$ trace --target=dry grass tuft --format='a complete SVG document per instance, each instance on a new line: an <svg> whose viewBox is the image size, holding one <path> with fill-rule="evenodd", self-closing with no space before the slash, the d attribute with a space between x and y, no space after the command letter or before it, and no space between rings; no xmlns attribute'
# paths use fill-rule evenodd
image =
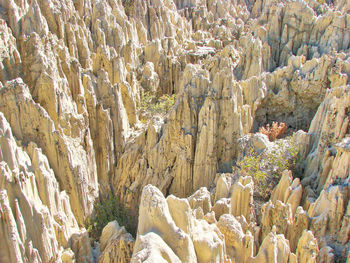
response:
<svg viewBox="0 0 350 263"><path fill-rule="evenodd" d="M263 134L267 135L270 141L274 141L276 139L281 137L286 132L287 128L287 124L282 122L281 123L275 122L274 121L271 127L270 124L267 124L266 128L264 127L260 127L259 132Z"/></svg>

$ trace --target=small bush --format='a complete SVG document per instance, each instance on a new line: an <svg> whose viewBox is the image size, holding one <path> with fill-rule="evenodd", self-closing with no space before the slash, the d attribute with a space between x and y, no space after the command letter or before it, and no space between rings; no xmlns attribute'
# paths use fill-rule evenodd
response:
<svg viewBox="0 0 350 263"><path fill-rule="evenodd" d="M127 16L131 16L133 15L135 2L134 0L122 0L122 4L124 8L125 13Z"/></svg>
<svg viewBox="0 0 350 263"><path fill-rule="evenodd" d="M278 122L273 122L272 126L270 128L270 124L267 124L266 129L265 127L261 127L259 130L260 133L267 135L270 141L273 141L281 137L285 133L287 129L287 125L284 123L283 122L279 124Z"/></svg>
<svg viewBox="0 0 350 263"><path fill-rule="evenodd" d="M102 201L98 201L95 205L95 215L91 217L88 221L87 228L90 234L93 239L98 240L101 235L103 229L108 223L112 221L117 220L120 226L125 226L126 230L130 233L135 237L136 231L137 221L137 217L132 216L130 211L128 209L124 208L119 199L109 194L106 199Z"/></svg>
<svg viewBox="0 0 350 263"><path fill-rule="evenodd" d="M272 150L263 152L259 154L253 149L240 161L237 164L240 173L252 177L255 184L256 193L265 199L268 199L273 189L280 179L281 175L284 170L288 169L293 171L300 160L299 159L299 148L292 138L288 139L277 143L277 148Z"/></svg>
<svg viewBox="0 0 350 263"><path fill-rule="evenodd" d="M170 95L166 94L158 98L156 95L150 92L144 92L141 97L139 108L145 115L152 115L157 114L164 115L168 113L168 112L176 102L176 96L174 95Z"/></svg>

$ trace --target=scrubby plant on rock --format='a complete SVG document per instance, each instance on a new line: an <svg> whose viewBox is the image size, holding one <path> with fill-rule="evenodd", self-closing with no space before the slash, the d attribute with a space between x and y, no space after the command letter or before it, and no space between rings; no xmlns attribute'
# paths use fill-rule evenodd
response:
<svg viewBox="0 0 350 263"><path fill-rule="evenodd" d="M120 226L125 226L126 230L130 233L135 237L136 233L137 218L131 215L131 211L123 206L119 199L112 195L108 195L105 199L97 201L94 207L95 208L94 213L92 217L88 219L87 228L90 234L93 239L98 240L101 235L103 228L110 222L116 220Z"/></svg>
<svg viewBox="0 0 350 263"><path fill-rule="evenodd" d="M267 123L266 128L264 127L260 127L259 130L260 133L267 135L270 141L273 141L279 138L285 134L287 130L287 124L282 122L281 123L275 122L273 122L271 126L268 124Z"/></svg>
<svg viewBox="0 0 350 263"><path fill-rule="evenodd" d="M166 115L176 102L176 97L175 95L171 95L165 94L159 97L155 94L151 92L144 92L141 96L139 105L139 109L141 112L146 118L150 118L155 115L159 115L163 116Z"/></svg>
<svg viewBox="0 0 350 263"><path fill-rule="evenodd" d="M294 170L298 162L300 162L299 157L299 148L292 137L285 138L287 139L277 141L274 146L259 153L252 148L250 150L233 168L238 169L238 173L252 177L254 181L256 193L266 200L270 196L271 192L280 179L282 172L287 169Z"/></svg>

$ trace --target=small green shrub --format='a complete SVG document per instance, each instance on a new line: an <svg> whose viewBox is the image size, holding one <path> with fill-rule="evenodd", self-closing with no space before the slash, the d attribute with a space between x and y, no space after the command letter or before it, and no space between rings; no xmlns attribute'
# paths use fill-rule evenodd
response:
<svg viewBox="0 0 350 263"><path fill-rule="evenodd" d="M98 240L101 235L103 228L110 222L116 219L120 226L125 226L126 230L134 236L136 235L137 217L132 216L130 211L128 209L124 208L119 199L111 195L110 194L107 198L102 201L97 201L95 205L95 215L89 218L87 228L90 234L93 239Z"/></svg>
<svg viewBox="0 0 350 263"><path fill-rule="evenodd" d="M253 149L240 161L237 164L240 173L252 177L254 181L256 191L262 198L266 199L270 196L271 192L280 179L283 171L287 169L294 171L296 166L300 161L299 156L299 148L293 139L289 138L277 142L277 148L272 150L263 152L259 154Z"/></svg>
<svg viewBox="0 0 350 263"><path fill-rule="evenodd" d="M134 0L122 0L122 4L124 8L125 14L128 16L132 16L133 14L135 2Z"/></svg>
<svg viewBox="0 0 350 263"><path fill-rule="evenodd" d="M139 107L140 110L146 115L152 115L157 114L164 115L168 113L168 112L176 102L176 96L174 95L170 95L166 94L158 98L156 95L150 92L144 92L141 96Z"/></svg>

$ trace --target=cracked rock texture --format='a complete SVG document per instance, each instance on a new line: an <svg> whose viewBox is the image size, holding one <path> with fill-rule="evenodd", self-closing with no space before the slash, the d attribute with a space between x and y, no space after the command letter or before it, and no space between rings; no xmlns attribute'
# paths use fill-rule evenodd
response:
<svg viewBox="0 0 350 263"><path fill-rule="evenodd" d="M350 198L350 2L346 0L127 0L0 0L0 240L0 262L324 262L349 262ZM268 201L256 197L254 179L232 171L232 167L248 153L246 144L261 152L268 151L278 145L256 131L272 121L286 122L293 137L301 149L299 174L284 170ZM136 240L116 221L110 222L103 231L98 244L90 242L86 224L94 212L95 201L104 197L112 193L133 214L139 214ZM175 95L176 101L167 112L146 115L140 107L147 92L158 96Z"/></svg>

